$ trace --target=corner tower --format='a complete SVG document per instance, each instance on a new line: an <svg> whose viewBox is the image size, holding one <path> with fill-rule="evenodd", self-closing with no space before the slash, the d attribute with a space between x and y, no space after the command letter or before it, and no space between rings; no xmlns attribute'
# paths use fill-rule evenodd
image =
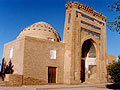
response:
<svg viewBox="0 0 120 90"><path fill-rule="evenodd" d="M88 6L80 3L79 2L75 2L69 1L66 5L66 14L64 30L63 42L66 44L65 48L64 67L64 83L71 83L90 82L95 82L99 83L106 82L106 75L107 77L106 70L106 22L107 18L101 13L97 12Z"/></svg>

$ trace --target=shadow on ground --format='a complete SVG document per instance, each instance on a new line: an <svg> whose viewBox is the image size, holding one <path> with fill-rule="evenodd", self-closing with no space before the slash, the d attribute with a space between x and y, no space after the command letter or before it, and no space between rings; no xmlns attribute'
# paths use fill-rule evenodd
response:
<svg viewBox="0 0 120 90"><path fill-rule="evenodd" d="M120 82L117 83L109 84L108 84L105 86L109 89L118 90L120 90Z"/></svg>

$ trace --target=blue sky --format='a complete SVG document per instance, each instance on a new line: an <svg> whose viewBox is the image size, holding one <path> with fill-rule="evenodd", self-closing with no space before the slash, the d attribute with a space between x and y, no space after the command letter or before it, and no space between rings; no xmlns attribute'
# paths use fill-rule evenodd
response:
<svg viewBox="0 0 120 90"><path fill-rule="evenodd" d="M62 39L63 35L64 25L65 17L65 10L66 12L65 4L70 0L0 0L0 61L2 58L4 43L6 43L16 39L16 38L19 34L20 31L32 24L40 21L44 21L52 25L58 32L60 35ZM108 5L112 5L114 0L71 0L73 1L77 1L81 3L85 4L91 7L95 10L103 13L103 15L107 16L108 19L107 22L114 20L114 17L118 15L118 13L108 11ZM112 54L119 55L120 53L120 34L110 31L107 28L107 52Z"/></svg>

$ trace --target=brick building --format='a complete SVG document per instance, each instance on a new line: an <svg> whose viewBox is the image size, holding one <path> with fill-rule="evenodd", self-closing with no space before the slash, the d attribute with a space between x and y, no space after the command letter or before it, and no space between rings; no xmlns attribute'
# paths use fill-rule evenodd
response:
<svg viewBox="0 0 120 90"><path fill-rule="evenodd" d="M31 84L52 83L62 83L66 84L77 83L84 83L82 82L91 83L102 83L107 82L107 76L106 65L111 61L116 59L115 55L107 54L106 51L106 22L107 18L101 13L97 12L91 8L85 5L78 2L73 2L69 1L66 5L66 13L64 29L63 41L62 42L58 33L50 24L43 22L38 22L29 26L22 31L20 33L16 40L10 42L4 45L4 50L3 57L4 57L6 62L7 62L11 59L13 65L14 73L12 74L7 74L5 78L5 81L12 81L21 84Z"/></svg>

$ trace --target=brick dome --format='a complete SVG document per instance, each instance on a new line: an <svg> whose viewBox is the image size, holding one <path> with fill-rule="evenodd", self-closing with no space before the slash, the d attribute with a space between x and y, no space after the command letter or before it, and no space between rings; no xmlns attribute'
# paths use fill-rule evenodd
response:
<svg viewBox="0 0 120 90"><path fill-rule="evenodd" d="M61 41L60 37L57 31L49 24L45 22L39 22L35 23L26 28L20 32L19 37L18 35L17 39L24 37L25 36L37 37L35 38L45 39L53 41L57 41L57 42Z"/></svg>

